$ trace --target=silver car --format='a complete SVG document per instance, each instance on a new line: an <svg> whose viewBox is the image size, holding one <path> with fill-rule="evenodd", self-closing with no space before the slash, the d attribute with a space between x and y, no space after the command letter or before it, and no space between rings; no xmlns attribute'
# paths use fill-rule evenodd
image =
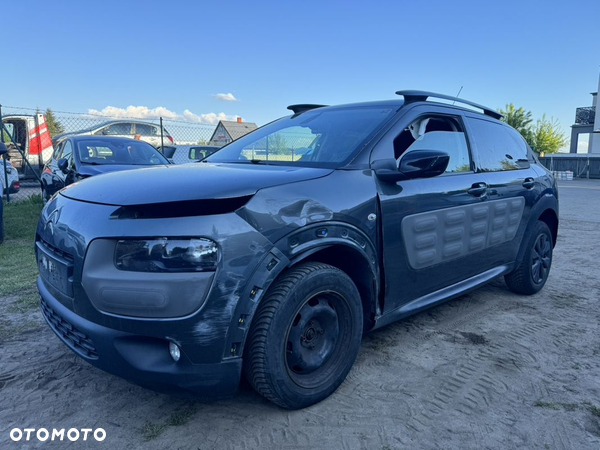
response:
<svg viewBox="0 0 600 450"><path fill-rule="evenodd" d="M53 138L55 142L67 136L84 135L95 135L121 137L136 139L147 142L155 147L170 145L174 144L174 140L168 131L163 126L163 137L161 143L161 136L160 125L145 122L133 121L129 120L125 121L120 121L116 120L102 123L93 127L69 133L64 133Z"/></svg>
<svg viewBox="0 0 600 450"><path fill-rule="evenodd" d="M16 168L13 167L10 161L6 161L6 178L4 173L4 162L2 158L0 158L0 184L5 191L6 189L10 193L17 193L20 188L20 184L19 175ZM6 183L6 179L7 177L8 181L8 189Z"/></svg>

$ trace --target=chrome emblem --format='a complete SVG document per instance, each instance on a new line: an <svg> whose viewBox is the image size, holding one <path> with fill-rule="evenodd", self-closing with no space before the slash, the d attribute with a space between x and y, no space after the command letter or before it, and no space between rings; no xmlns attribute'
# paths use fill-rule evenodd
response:
<svg viewBox="0 0 600 450"><path fill-rule="evenodd" d="M59 219L60 215L60 209L55 209L49 216L45 224L44 228L48 230L52 235L54 230L54 225L56 225Z"/></svg>

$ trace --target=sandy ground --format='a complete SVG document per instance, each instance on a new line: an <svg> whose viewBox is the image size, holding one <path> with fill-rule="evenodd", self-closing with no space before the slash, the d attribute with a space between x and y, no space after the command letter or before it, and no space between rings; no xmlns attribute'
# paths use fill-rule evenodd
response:
<svg viewBox="0 0 600 450"><path fill-rule="evenodd" d="M222 449L273 448L458 449L600 449L600 181L561 182L561 225L552 274L543 292L529 298L510 294L502 280L461 298L365 336L360 356L346 382L327 400L303 411L287 412L269 403L245 386L235 398L209 405L152 392L97 370L70 352L44 324L39 313L20 314L7 312L12 298L0 298L0 448L53 448L67 446L75 448ZM108 438L103 442L11 442L8 432L13 428L105 428Z"/></svg>

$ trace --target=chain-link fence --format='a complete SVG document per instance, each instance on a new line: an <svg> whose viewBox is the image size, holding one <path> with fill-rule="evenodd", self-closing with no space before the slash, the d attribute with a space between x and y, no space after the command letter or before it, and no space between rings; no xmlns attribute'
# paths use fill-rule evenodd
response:
<svg viewBox="0 0 600 450"><path fill-rule="evenodd" d="M3 196L6 201L16 201L25 199L35 195L43 195L44 184L49 182L53 177L59 181L64 177L56 173L56 164L49 164L54 157L54 162L61 158L59 144L65 137L74 135L109 136L126 137L147 142L155 147L174 163L183 163L190 162L211 153L223 144L215 136L216 123L197 123L183 120L179 117L159 117L137 118L96 114L76 113L9 106L0 106L1 125L0 134L9 151L0 165L0 176L2 180Z"/></svg>

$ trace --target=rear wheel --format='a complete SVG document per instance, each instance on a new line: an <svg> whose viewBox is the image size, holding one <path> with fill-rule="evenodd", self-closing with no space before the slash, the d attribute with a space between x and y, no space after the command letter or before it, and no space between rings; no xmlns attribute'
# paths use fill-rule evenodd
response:
<svg viewBox="0 0 600 450"><path fill-rule="evenodd" d="M260 304L253 320L244 355L244 369L247 379L257 392L282 407L292 409L307 407L328 397L343 381L354 363L359 350L362 333L362 308L360 296L353 282L343 271L326 264L309 262L293 268L274 284Z"/></svg>
<svg viewBox="0 0 600 450"><path fill-rule="evenodd" d="M534 294L540 291L546 282L551 268L553 247L553 240L551 232L547 224L541 221L537 221L530 231L526 233L523 242L526 247L523 259L519 266L512 272L504 277L509 288L515 292L528 295Z"/></svg>

